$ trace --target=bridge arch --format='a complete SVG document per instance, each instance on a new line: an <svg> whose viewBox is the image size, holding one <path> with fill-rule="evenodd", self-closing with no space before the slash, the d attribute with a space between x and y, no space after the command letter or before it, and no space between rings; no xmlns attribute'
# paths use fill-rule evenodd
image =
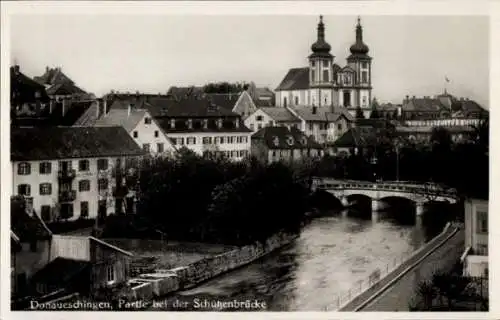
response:
<svg viewBox="0 0 500 320"><path fill-rule="evenodd" d="M344 205L348 208L347 214L351 216L362 217L362 218L371 217L372 205L373 199L369 196L365 194L361 193L353 193L351 194L345 195L343 201Z"/></svg>
<svg viewBox="0 0 500 320"><path fill-rule="evenodd" d="M323 212L327 211L338 210L342 210L343 206L340 198L325 190L318 189L311 195L310 202L311 206Z"/></svg>

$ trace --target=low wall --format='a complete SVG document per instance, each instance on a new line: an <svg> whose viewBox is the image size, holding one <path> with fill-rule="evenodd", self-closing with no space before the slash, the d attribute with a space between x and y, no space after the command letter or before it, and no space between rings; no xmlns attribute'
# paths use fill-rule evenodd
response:
<svg viewBox="0 0 500 320"><path fill-rule="evenodd" d="M409 304L416 296L416 290L419 283L425 280L431 280L434 272L439 270L446 271L450 271L459 259L464 249L464 230L461 229L451 237L445 244L434 251L397 281L394 285L365 307L358 311L409 311Z"/></svg>
<svg viewBox="0 0 500 320"><path fill-rule="evenodd" d="M221 274L243 266L252 262L275 250L280 248L290 243L297 238L297 235L283 234L279 234L270 238L263 244L257 243L245 246L220 254L210 257L202 259L186 266L167 270L157 270L153 273L142 274L135 278L130 280L132 286L133 298L146 300L155 297L163 296L178 290L187 289L191 288L202 282L215 277Z"/></svg>

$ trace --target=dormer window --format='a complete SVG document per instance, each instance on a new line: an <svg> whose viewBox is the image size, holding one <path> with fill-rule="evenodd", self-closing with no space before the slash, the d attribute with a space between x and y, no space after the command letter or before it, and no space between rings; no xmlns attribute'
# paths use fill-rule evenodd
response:
<svg viewBox="0 0 500 320"><path fill-rule="evenodd" d="M273 142L274 146L277 146L275 147L279 146L279 137L275 136L273 138Z"/></svg>
<svg viewBox="0 0 500 320"><path fill-rule="evenodd" d="M175 129L175 119L170 119L170 127L171 129Z"/></svg>
<svg viewBox="0 0 500 320"><path fill-rule="evenodd" d="M239 128L240 122L238 118L236 118L234 122L235 128Z"/></svg>
<svg viewBox="0 0 500 320"><path fill-rule="evenodd" d="M294 142L294 140L292 136L288 136L287 139L287 143L289 146L293 146Z"/></svg>
<svg viewBox="0 0 500 320"><path fill-rule="evenodd" d="M188 129L192 129L193 128L193 124L192 119L188 119L187 121L187 125Z"/></svg>
<svg viewBox="0 0 500 320"><path fill-rule="evenodd" d="M217 122L217 126L220 130L221 127L222 129L223 121L222 119L218 119Z"/></svg>
<svg viewBox="0 0 500 320"><path fill-rule="evenodd" d="M147 124L151 124L151 120L152 121L150 117L145 117L144 119L144 123ZM133 106L132 104L131 106Z"/></svg>
<svg viewBox="0 0 500 320"><path fill-rule="evenodd" d="M304 146L307 145L307 138L306 137L302 137L301 141Z"/></svg>
<svg viewBox="0 0 500 320"><path fill-rule="evenodd" d="M208 119L203 119L203 127L204 129L208 129Z"/></svg>

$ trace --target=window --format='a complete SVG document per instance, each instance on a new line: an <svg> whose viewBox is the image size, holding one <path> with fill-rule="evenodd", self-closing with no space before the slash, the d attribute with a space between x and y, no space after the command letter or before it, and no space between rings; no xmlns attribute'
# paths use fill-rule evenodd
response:
<svg viewBox="0 0 500 320"><path fill-rule="evenodd" d="M487 212L477 211L477 232L480 233L488 233L488 221Z"/></svg>
<svg viewBox="0 0 500 320"><path fill-rule="evenodd" d="M323 81L325 82L329 82L329 70L323 70Z"/></svg>
<svg viewBox="0 0 500 320"><path fill-rule="evenodd" d="M89 160L80 160L79 163L79 171L89 171Z"/></svg>
<svg viewBox="0 0 500 320"><path fill-rule="evenodd" d="M115 282L115 267L112 265L110 265L106 267L106 279L108 282L109 283L111 282Z"/></svg>
<svg viewBox="0 0 500 320"><path fill-rule="evenodd" d="M255 128L254 129L254 124L252 123L250 124L250 128L253 132Z"/></svg>
<svg viewBox="0 0 500 320"><path fill-rule="evenodd" d="M323 66L324 68L328 68L328 64L329 65L327 60L323 61Z"/></svg>
<svg viewBox="0 0 500 320"><path fill-rule="evenodd" d="M258 124L257 128L258 130L262 129L262 124Z"/></svg>
<svg viewBox="0 0 500 320"><path fill-rule="evenodd" d="M41 217L43 221L50 221L51 219L51 207L48 205L42 205L41 208Z"/></svg>
<svg viewBox="0 0 500 320"><path fill-rule="evenodd" d="M272 151L272 157L276 157L276 151Z"/></svg>
<svg viewBox="0 0 500 320"><path fill-rule="evenodd" d="M109 189L108 188L108 180L106 179L99 179L98 182L98 190L100 191Z"/></svg>
<svg viewBox="0 0 500 320"><path fill-rule="evenodd" d="M309 123L309 130L312 131L313 131L314 127L313 128L313 123Z"/></svg>
<svg viewBox="0 0 500 320"><path fill-rule="evenodd" d="M133 131L133 138L138 138L138 131Z"/></svg>
<svg viewBox="0 0 500 320"><path fill-rule="evenodd" d="M98 159L97 164L98 170L107 170L108 168L108 159Z"/></svg>
<svg viewBox="0 0 500 320"><path fill-rule="evenodd" d="M90 180L80 180L79 183L79 192L91 191L90 190Z"/></svg>
<svg viewBox="0 0 500 320"><path fill-rule="evenodd" d="M31 195L31 191L30 186L29 184L21 184L19 185L18 186L18 194L20 195L29 196Z"/></svg>
<svg viewBox="0 0 500 320"><path fill-rule="evenodd" d="M31 172L31 167L30 163L24 162L18 164L18 174L21 175L29 175Z"/></svg>
<svg viewBox="0 0 500 320"><path fill-rule="evenodd" d="M177 138L177 144L182 145L184 145L184 138Z"/></svg>
<svg viewBox="0 0 500 320"><path fill-rule="evenodd" d="M364 105L368 104L367 103L367 97L365 96L363 96L362 103Z"/></svg>
<svg viewBox="0 0 500 320"><path fill-rule="evenodd" d="M256 121L262 121L263 119L264 118L260 115L258 116L256 116Z"/></svg>
<svg viewBox="0 0 500 320"><path fill-rule="evenodd" d="M49 183L41 183L39 186L39 191L40 195L50 195L52 192L51 184Z"/></svg>
<svg viewBox="0 0 500 320"><path fill-rule="evenodd" d="M51 163L49 162L41 162L39 165L39 170L40 174L50 174L51 172Z"/></svg>
<svg viewBox="0 0 500 320"><path fill-rule="evenodd" d="M311 76L312 82L315 82L315 72L313 69L311 72Z"/></svg>
<svg viewBox="0 0 500 320"><path fill-rule="evenodd" d="M368 66L367 62L362 62L362 68L364 69L368 68Z"/></svg>
<svg viewBox="0 0 500 320"><path fill-rule="evenodd" d="M157 152L159 153L163 153L164 151L164 143L157 143Z"/></svg>
<svg viewBox="0 0 500 320"><path fill-rule="evenodd" d="M368 81L368 75L366 71L363 71L361 74L361 82L363 83L367 83Z"/></svg>
<svg viewBox="0 0 500 320"><path fill-rule="evenodd" d="M189 137L186 139L186 143L189 145L194 144L196 144L196 137Z"/></svg>
<svg viewBox="0 0 500 320"><path fill-rule="evenodd" d="M340 132L342 129L342 123L338 123L337 126L337 128Z"/></svg>
<svg viewBox="0 0 500 320"><path fill-rule="evenodd" d="M299 105L299 97L297 96L295 96L295 105Z"/></svg>
<svg viewBox="0 0 500 320"><path fill-rule="evenodd" d="M150 145L149 143L145 143L144 145L143 143L143 149L145 152L149 152L150 150Z"/></svg>
<svg viewBox="0 0 500 320"><path fill-rule="evenodd" d="M89 213L89 202L87 201L84 201L80 202L80 217L84 218L88 217Z"/></svg>
<svg viewBox="0 0 500 320"><path fill-rule="evenodd" d="M284 97L284 105L283 103L284 107L287 107L287 99L288 98Z"/></svg>
<svg viewBox="0 0 500 320"><path fill-rule="evenodd" d="M225 137L223 136L221 137L219 137L219 142L220 144L224 144L225 142Z"/></svg>
<svg viewBox="0 0 500 320"><path fill-rule="evenodd" d="M144 118L144 123L147 124L151 124L151 120L152 122L151 118L147 117Z"/></svg>
<svg viewBox="0 0 500 320"><path fill-rule="evenodd" d="M315 67L316 63L315 65L315 61L312 61L311 66L314 67Z"/></svg>
<svg viewBox="0 0 500 320"><path fill-rule="evenodd" d="M160 131L156 130L154 132L154 137L159 137L159 132Z"/></svg>

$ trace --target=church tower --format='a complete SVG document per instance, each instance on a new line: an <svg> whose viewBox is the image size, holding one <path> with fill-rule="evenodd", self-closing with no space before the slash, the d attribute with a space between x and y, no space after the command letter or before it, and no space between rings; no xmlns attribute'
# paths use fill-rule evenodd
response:
<svg viewBox="0 0 500 320"><path fill-rule="evenodd" d="M330 52L332 47L325 41L325 28L322 15L317 27L317 41L311 46L312 54L309 55L309 105L320 107L324 107L331 106L332 102L333 67L332 69L334 57Z"/></svg>
<svg viewBox="0 0 500 320"><path fill-rule="evenodd" d="M369 49L367 45L363 41L363 30L359 16L356 28L356 41L350 48L351 55L347 58L348 66L355 71L355 76L353 89L354 99L354 107L360 106L364 112L370 110L372 85L371 68L372 58L368 55Z"/></svg>

